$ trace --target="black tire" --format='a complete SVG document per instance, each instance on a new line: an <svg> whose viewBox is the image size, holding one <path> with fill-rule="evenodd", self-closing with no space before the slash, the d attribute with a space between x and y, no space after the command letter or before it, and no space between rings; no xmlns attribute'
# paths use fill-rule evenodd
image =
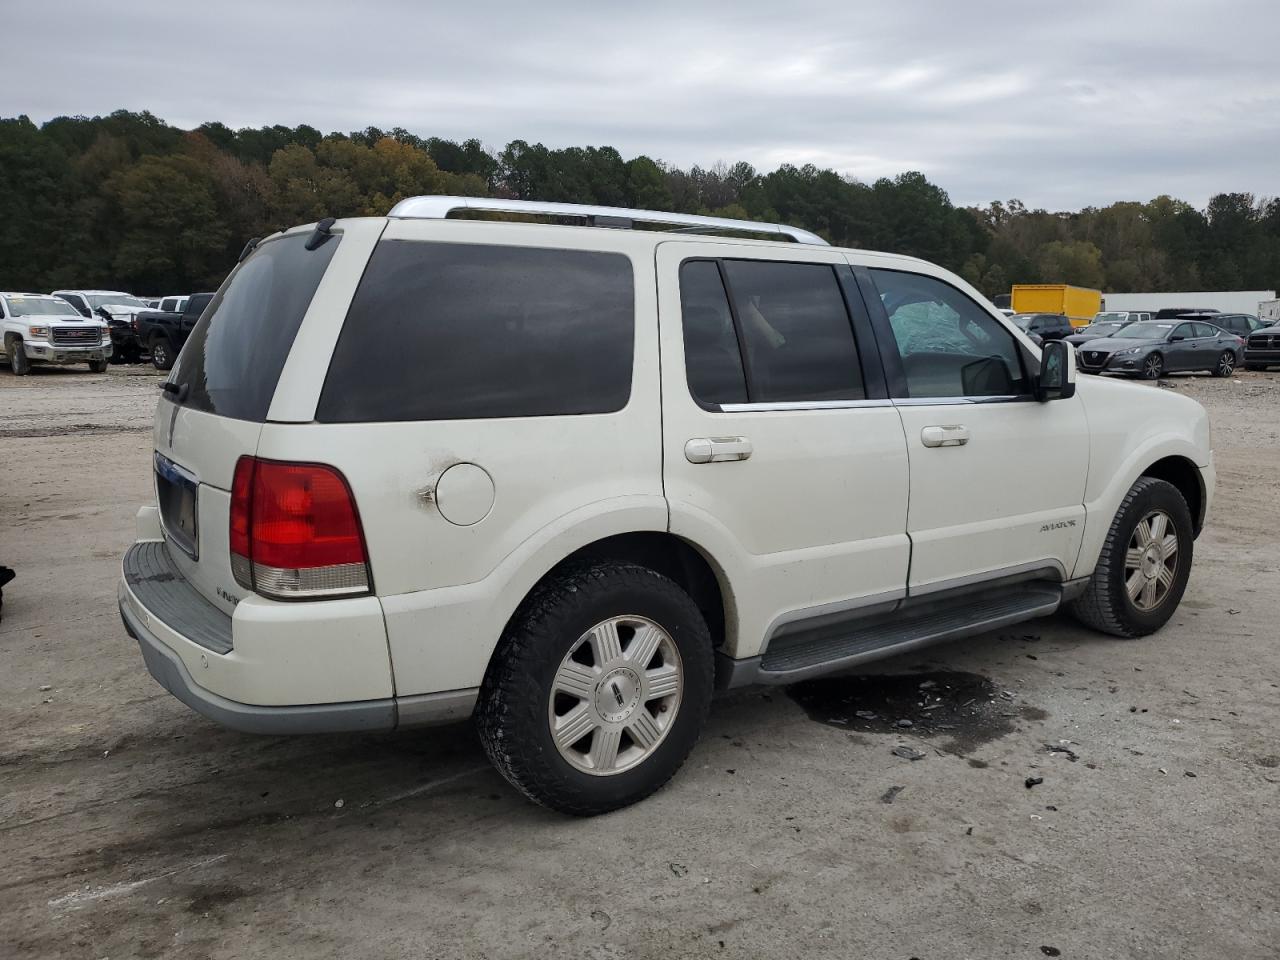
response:
<svg viewBox="0 0 1280 960"><path fill-rule="evenodd" d="M1212 376L1218 378L1225 378L1231 376L1235 369L1236 360L1234 352L1228 350L1223 352L1218 358L1214 366L1210 371Z"/></svg>
<svg viewBox="0 0 1280 960"><path fill-rule="evenodd" d="M638 802L663 786L678 770L696 742L707 717L714 687L713 653L707 625L693 600L674 582L652 570L630 563L602 562L549 578L526 599L499 643L482 685L475 715L480 736L490 760L513 786L537 803L567 814L591 817ZM549 715L555 675L569 651L595 624L624 614L647 618L667 633L679 653L685 681L676 715L651 754L634 765L601 777L579 770L562 756L552 737Z"/></svg>
<svg viewBox="0 0 1280 960"><path fill-rule="evenodd" d="M99 374L106 373L108 369L108 360L103 359L89 361L89 368L92 373Z"/></svg>
<svg viewBox="0 0 1280 960"><path fill-rule="evenodd" d="M1159 353L1152 353L1143 360L1142 369L1140 374L1143 379L1154 380L1160 379L1164 372L1164 365L1163 356Z"/></svg>
<svg viewBox="0 0 1280 960"><path fill-rule="evenodd" d="M30 372L31 363L25 352L24 343L19 339L14 338L6 347L8 354L12 373L17 376L25 376Z"/></svg>
<svg viewBox="0 0 1280 960"><path fill-rule="evenodd" d="M165 371L169 370L174 366L175 356L172 345L166 336L157 336L152 340L150 345L152 362L155 369Z"/></svg>
<svg viewBox="0 0 1280 960"><path fill-rule="evenodd" d="M1178 606L1188 582L1193 559L1194 539L1193 523L1187 503L1177 488L1166 481L1142 476L1133 485L1124 498L1109 530L1097 564L1084 593L1070 603L1070 612L1085 625L1104 633L1125 638L1135 638L1153 633L1166 623ZM1170 519L1178 539L1177 564L1168 591L1152 610L1144 611L1138 608L1126 590L1126 553L1137 524L1154 510L1163 511Z"/></svg>

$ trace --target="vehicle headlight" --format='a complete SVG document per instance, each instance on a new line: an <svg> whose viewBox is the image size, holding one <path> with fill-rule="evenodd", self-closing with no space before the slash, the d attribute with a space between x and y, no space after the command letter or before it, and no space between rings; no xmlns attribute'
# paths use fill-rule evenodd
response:
<svg viewBox="0 0 1280 960"><path fill-rule="evenodd" d="M1116 356L1132 356L1141 352L1147 348L1141 347L1137 347L1119 351L1114 354Z"/></svg>
<svg viewBox="0 0 1280 960"><path fill-rule="evenodd" d="M30 326L29 331L32 336L46 338L49 336L49 328L46 326Z"/></svg>

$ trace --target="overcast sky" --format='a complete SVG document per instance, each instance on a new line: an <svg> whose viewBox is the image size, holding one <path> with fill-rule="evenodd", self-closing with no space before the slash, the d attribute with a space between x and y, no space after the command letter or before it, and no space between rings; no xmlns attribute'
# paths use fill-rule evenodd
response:
<svg viewBox="0 0 1280 960"><path fill-rule="evenodd" d="M492 149L518 138L554 146L615 145L626 158L641 153L682 166L745 159L764 171L783 163L815 163L864 180L919 169L963 205L1018 196L1030 206L1069 209L1170 193L1201 206L1216 191L1280 194L1280 8L1278 0L1162 0L989 3L898 0L890 3L697 2L579 3L545 0L432 3L409 0L218 0L214 2L118 0L0 0L0 26L6 36L0 116L28 115L38 123L55 116L146 109L180 127L218 119L233 127L307 123L324 131L401 126L423 136L478 137Z"/></svg>

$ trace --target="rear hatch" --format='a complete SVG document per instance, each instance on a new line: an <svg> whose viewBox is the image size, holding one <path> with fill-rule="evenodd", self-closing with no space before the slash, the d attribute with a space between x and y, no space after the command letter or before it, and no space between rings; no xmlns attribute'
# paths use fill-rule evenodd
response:
<svg viewBox="0 0 1280 960"><path fill-rule="evenodd" d="M154 483L164 531L174 563L202 595L229 615L245 592L232 575L229 548L230 491L237 460L256 452L260 434L293 344L322 280L342 241L337 232L314 249L307 249L310 232L303 231L264 241L232 271L193 329L161 394L154 425Z"/></svg>

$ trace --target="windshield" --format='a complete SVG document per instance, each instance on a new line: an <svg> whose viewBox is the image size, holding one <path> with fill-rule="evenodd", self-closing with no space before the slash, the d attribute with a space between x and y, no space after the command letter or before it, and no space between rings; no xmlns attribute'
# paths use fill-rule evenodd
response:
<svg viewBox="0 0 1280 960"><path fill-rule="evenodd" d="M1110 336L1127 325L1126 322L1117 322L1113 321L1105 322L1095 322L1088 326L1086 331L1089 335L1101 337Z"/></svg>
<svg viewBox="0 0 1280 960"><path fill-rule="evenodd" d="M1148 322L1133 323L1124 329L1124 336L1128 339L1162 339L1168 335L1175 325L1174 323L1164 322Z"/></svg>
<svg viewBox="0 0 1280 960"><path fill-rule="evenodd" d="M1034 314L1022 314L1011 317L1015 325L1022 330L1027 330L1038 315Z"/></svg>
<svg viewBox="0 0 1280 960"><path fill-rule="evenodd" d="M18 297L5 297L4 299L10 314L14 316L64 316L68 315L79 318L80 314L67 302L56 299L33 299Z"/></svg>
<svg viewBox="0 0 1280 960"><path fill-rule="evenodd" d="M1123 312L1103 312L1096 314L1093 323L1096 324L1102 322L1110 322L1127 320L1127 314Z"/></svg>
<svg viewBox="0 0 1280 960"><path fill-rule="evenodd" d="M146 309L146 304L138 298L122 293L104 294L85 295L91 307L96 309L106 305L121 305Z"/></svg>

